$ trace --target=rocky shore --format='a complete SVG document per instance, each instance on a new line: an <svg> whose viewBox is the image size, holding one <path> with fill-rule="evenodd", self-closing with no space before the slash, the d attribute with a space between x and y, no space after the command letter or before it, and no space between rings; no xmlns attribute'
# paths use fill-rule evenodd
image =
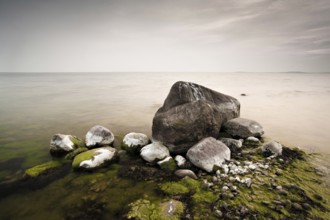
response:
<svg viewBox="0 0 330 220"><path fill-rule="evenodd" d="M177 82L172 87L163 105L154 115L151 138L142 133L132 132L120 137L115 135L110 129L100 125L93 126L86 134L84 140L69 134L55 134L50 141L50 150L53 160L26 170L24 175L19 175L10 180L0 184L3 197L15 192L17 188L24 189L40 189L66 176L73 174L79 176L75 180L68 182L88 192L88 197L81 198L80 203L64 212L62 218L67 219L107 219L108 203L114 203L113 196L126 196L110 194L108 190L115 184L130 180L137 183L136 191L142 192L128 199L128 202L114 209L116 219L279 219L330 219L330 190L323 180L324 173L311 164L314 155L309 155L297 148L289 148L274 140L264 137L264 131L261 124L253 120L240 117L240 104L237 99L193 83ZM149 197L138 187L143 186L151 188L153 197Z"/></svg>

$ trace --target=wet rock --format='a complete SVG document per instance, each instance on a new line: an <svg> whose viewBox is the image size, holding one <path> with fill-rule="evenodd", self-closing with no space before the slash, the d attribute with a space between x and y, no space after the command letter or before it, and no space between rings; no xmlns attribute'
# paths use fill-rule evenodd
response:
<svg viewBox="0 0 330 220"><path fill-rule="evenodd" d="M174 159L176 163L179 168L183 168L186 167L187 160L182 156L180 155L176 155Z"/></svg>
<svg viewBox="0 0 330 220"><path fill-rule="evenodd" d="M140 155L145 161L150 162L150 163L159 161L169 156L169 149L159 142L155 142L153 143L152 143L143 147L140 152Z"/></svg>
<svg viewBox="0 0 330 220"><path fill-rule="evenodd" d="M235 118L226 122L223 126L223 130L231 135L235 137L243 138L247 138L251 136L256 137L261 137L264 133L262 126L257 122L249 119L241 118Z"/></svg>
<svg viewBox="0 0 330 220"><path fill-rule="evenodd" d="M177 176L181 178L188 177L192 178L193 179L198 179L198 178L195 173L191 170L185 169L178 169L180 170L176 170L174 174Z"/></svg>
<svg viewBox="0 0 330 220"><path fill-rule="evenodd" d="M260 142L258 138L250 136L251 137L249 137L245 139L243 144L246 146L251 147L255 147L259 146Z"/></svg>
<svg viewBox="0 0 330 220"><path fill-rule="evenodd" d="M263 154L266 156L272 155L274 156L281 155L282 153L282 145L279 143L275 141L270 141L272 142L269 142L263 145L261 149L262 149Z"/></svg>
<svg viewBox="0 0 330 220"><path fill-rule="evenodd" d="M152 133L153 139L164 143L169 148L172 153L184 153L192 146L205 137L217 137L219 133L222 124L228 120L239 116L240 106L239 102L234 98L217 92L193 83L183 82L177 82L172 87L169 94L164 102L163 106L157 111L153 120Z"/></svg>
<svg viewBox="0 0 330 220"><path fill-rule="evenodd" d="M171 156L170 156L166 157L166 158L162 160L157 162L157 163L161 168L162 169L167 171L171 171L171 172L175 170L176 170L176 166L175 162Z"/></svg>
<svg viewBox="0 0 330 220"><path fill-rule="evenodd" d="M93 127L87 132L85 139L87 148L99 147L102 146L111 145L114 141L115 138L114 137L113 133L108 129L102 126L98 125L97 125Z"/></svg>
<svg viewBox="0 0 330 220"><path fill-rule="evenodd" d="M116 149L111 147L102 147L100 148L96 148L82 153L76 156L73 161L72 166L75 169L90 170L105 166L114 161L117 159L117 155L118 153Z"/></svg>
<svg viewBox="0 0 330 220"><path fill-rule="evenodd" d="M36 178L40 176L41 175L45 175L49 174L53 172L57 169L61 169L62 166L66 164L60 161L51 161L43 164L38 165L28 169L25 171L24 178Z"/></svg>
<svg viewBox="0 0 330 220"><path fill-rule="evenodd" d="M230 138L220 138L219 140L225 144L232 152L234 152L241 148L242 146L242 142L239 140L234 139Z"/></svg>
<svg viewBox="0 0 330 220"><path fill-rule="evenodd" d="M71 152L80 147L84 147L84 143L78 138L74 136L70 135L60 134L55 134L52 138L50 142L50 154L53 156L60 156L68 153Z"/></svg>
<svg viewBox="0 0 330 220"><path fill-rule="evenodd" d="M125 135L122 142L122 148L126 150L127 152L132 153L138 154L140 152L141 148L148 144L149 143L149 139L147 136L147 135L140 133L136 133L132 132Z"/></svg>
<svg viewBox="0 0 330 220"><path fill-rule="evenodd" d="M190 161L191 163L200 168L208 172L212 172L214 167L215 166L216 166L220 167L222 163L226 160L230 160L230 155L231 153L229 148L221 142L211 137L202 140L198 143L191 147L187 153L187 157Z"/></svg>

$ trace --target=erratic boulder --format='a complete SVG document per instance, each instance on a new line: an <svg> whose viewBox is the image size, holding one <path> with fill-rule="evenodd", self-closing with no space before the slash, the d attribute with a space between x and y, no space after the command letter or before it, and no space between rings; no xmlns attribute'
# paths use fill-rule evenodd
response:
<svg viewBox="0 0 330 220"><path fill-rule="evenodd" d="M156 142L152 143L143 147L140 152L140 156L145 160L150 163L155 162L162 160L170 155L169 152L169 151L164 145L159 142Z"/></svg>
<svg viewBox="0 0 330 220"><path fill-rule="evenodd" d="M220 167L225 160L230 160L231 152L229 148L224 144L222 142L215 139L211 137L207 137L209 138L205 138L199 142L189 149L187 153L187 157L190 161L193 164L197 167L198 167L208 172L212 172L215 165Z"/></svg>
<svg viewBox="0 0 330 220"><path fill-rule="evenodd" d="M162 142L168 147L171 152L177 154L186 152L189 148L202 139L206 137L217 137L219 133L222 124L228 120L239 116L240 110L240 103L234 98L217 92L202 86L193 83L183 82L177 82L172 87L163 105L156 113L153 120L152 132L152 136L154 140Z"/></svg>
<svg viewBox="0 0 330 220"><path fill-rule="evenodd" d="M112 132L108 129L102 126L98 125L96 125L89 130L86 135L86 144L87 148L99 147L102 146L111 145L114 141L114 136Z"/></svg>
<svg viewBox="0 0 330 220"><path fill-rule="evenodd" d="M256 137L261 137L264 133L262 126L257 122L253 120L242 118L235 118L226 122L223 126L223 130L234 137L243 138L247 138L251 136Z"/></svg>
<svg viewBox="0 0 330 220"><path fill-rule="evenodd" d="M60 156L68 153L75 150L76 149L84 146L84 144L81 140L76 137L71 135L59 134L55 134L52 138L50 142L50 154L53 156Z"/></svg>
<svg viewBox="0 0 330 220"><path fill-rule="evenodd" d="M84 152L79 154L75 157L73 161L72 166L74 169L91 170L101 167L103 167L117 159L118 154L116 149L111 147L100 147L102 148L97 148L90 150Z"/></svg>

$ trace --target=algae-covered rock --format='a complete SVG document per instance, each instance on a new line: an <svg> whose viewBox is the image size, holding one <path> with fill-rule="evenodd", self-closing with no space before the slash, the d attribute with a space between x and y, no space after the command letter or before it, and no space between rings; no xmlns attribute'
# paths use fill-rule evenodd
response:
<svg viewBox="0 0 330 220"><path fill-rule="evenodd" d="M215 139L211 137L202 140L198 143L189 149L187 153L187 157L190 161L191 163L200 168L208 172L210 172L213 170L214 166L221 166L222 163L226 160L230 160L231 152L229 148L224 144L222 142Z"/></svg>
<svg viewBox="0 0 330 220"><path fill-rule="evenodd" d="M261 137L264 133L262 126L257 122L253 120L242 118L235 118L226 122L223 126L223 130L231 135L235 137L243 138L247 138L251 136L256 137Z"/></svg>
<svg viewBox="0 0 330 220"><path fill-rule="evenodd" d="M139 199L129 205L130 209L129 213L127 214L127 218L129 219L144 220L178 220L180 219L180 215L182 214L184 210L184 206L180 201L172 200L160 204L158 203L153 203L148 200L144 199Z"/></svg>
<svg viewBox="0 0 330 220"><path fill-rule="evenodd" d="M76 137L71 135L59 134L55 134L52 138L50 142L50 154L54 156L60 156L68 153L80 147L84 147L84 143L80 139Z"/></svg>
<svg viewBox="0 0 330 220"><path fill-rule="evenodd" d="M35 178L40 176L41 175L45 175L43 174L49 173L62 166L63 166L64 163L59 161L50 161L43 164L38 165L28 169L25 172L25 177Z"/></svg>
<svg viewBox="0 0 330 220"><path fill-rule="evenodd" d="M116 159L117 157L117 151L115 148L109 147L103 147L94 149L78 154L73 160L72 167L75 169L80 169L89 170L94 169L105 166Z"/></svg>
<svg viewBox="0 0 330 220"><path fill-rule="evenodd" d="M128 152L131 153L139 153L142 147L148 144L149 143L149 139L147 135L140 133L133 133L133 132L128 134L123 138L122 147L124 149Z"/></svg>
<svg viewBox="0 0 330 220"><path fill-rule="evenodd" d="M243 144L248 147L256 147L260 145L260 142L258 138L250 136L251 137L249 137L245 139Z"/></svg>
<svg viewBox="0 0 330 220"><path fill-rule="evenodd" d="M140 152L140 156L145 160L151 163L152 162L156 162L161 160L169 156L169 150L164 145L159 142L156 142L152 143L143 147Z"/></svg>
<svg viewBox="0 0 330 220"><path fill-rule="evenodd" d="M97 125L93 127L87 132L85 139L87 148L99 147L102 146L111 145L114 141L114 135L109 129L99 125Z"/></svg>
<svg viewBox="0 0 330 220"><path fill-rule="evenodd" d="M172 157L170 156L166 157L166 158L162 160L157 162L157 163L161 168L162 169L168 171L172 171L176 170L176 164Z"/></svg>
<svg viewBox="0 0 330 220"><path fill-rule="evenodd" d="M80 147L78 148L73 151L69 153L65 156L65 159L69 160L73 160L75 156L76 156L81 153L89 150L88 148L84 147Z"/></svg>

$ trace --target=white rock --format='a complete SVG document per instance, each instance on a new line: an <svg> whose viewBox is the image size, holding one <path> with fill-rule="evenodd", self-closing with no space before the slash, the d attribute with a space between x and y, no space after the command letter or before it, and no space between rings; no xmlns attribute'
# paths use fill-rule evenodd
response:
<svg viewBox="0 0 330 220"><path fill-rule="evenodd" d="M170 157L172 156L168 156L164 158L164 159L157 162L158 165L161 166L165 163L165 164L174 158Z"/></svg>
<svg viewBox="0 0 330 220"><path fill-rule="evenodd" d="M228 186L223 186L222 189L224 191L228 191L229 190Z"/></svg>
<svg viewBox="0 0 330 220"><path fill-rule="evenodd" d="M220 170L217 170L216 173L217 177L218 176L221 174Z"/></svg>
<svg viewBox="0 0 330 220"><path fill-rule="evenodd" d="M186 162L186 160L183 156L179 155L176 155L175 157L175 161L177 165L177 166L181 168L185 166Z"/></svg>
<svg viewBox="0 0 330 220"><path fill-rule="evenodd" d="M59 134L55 134L52 138L50 142L50 151L55 153L56 151L60 151L69 152L74 150L74 144L71 140L72 136L71 135Z"/></svg>
<svg viewBox="0 0 330 220"><path fill-rule="evenodd" d="M155 142L153 143L152 143L143 147L140 152L140 156L145 160L149 162L156 162L163 159L168 156L169 156L169 149L159 142Z"/></svg>
<svg viewBox="0 0 330 220"><path fill-rule="evenodd" d="M93 127L87 132L85 139L86 139L86 146L89 147L99 146L110 145L114 142L114 136L112 132L108 129L102 126L98 125L97 125Z"/></svg>
<svg viewBox="0 0 330 220"><path fill-rule="evenodd" d="M249 187L250 188L252 183L252 179L250 178L245 178L245 180L244 181L248 188Z"/></svg>
<svg viewBox="0 0 330 220"><path fill-rule="evenodd" d="M254 170L258 168L257 167L255 164L251 164L248 166L250 170Z"/></svg>
<svg viewBox="0 0 330 220"><path fill-rule="evenodd" d="M248 141L255 142L259 142L259 139L255 137L251 136L246 139Z"/></svg>
<svg viewBox="0 0 330 220"><path fill-rule="evenodd" d="M116 151L114 148L107 147L105 148L100 148L95 150L95 154L91 159L82 161L79 165L79 167L83 167L88 169L95 168L101 166L105 162L112 159L115 155Z"/></svg>
<svg viewBox="0 0 330 220"><path fill-rule="evenodd" d="M143 147L149 143L149 139L147 135L140 133L136 133L133 132L126 134L124 138L123 139L123 143L129 148Z"/></svg>

